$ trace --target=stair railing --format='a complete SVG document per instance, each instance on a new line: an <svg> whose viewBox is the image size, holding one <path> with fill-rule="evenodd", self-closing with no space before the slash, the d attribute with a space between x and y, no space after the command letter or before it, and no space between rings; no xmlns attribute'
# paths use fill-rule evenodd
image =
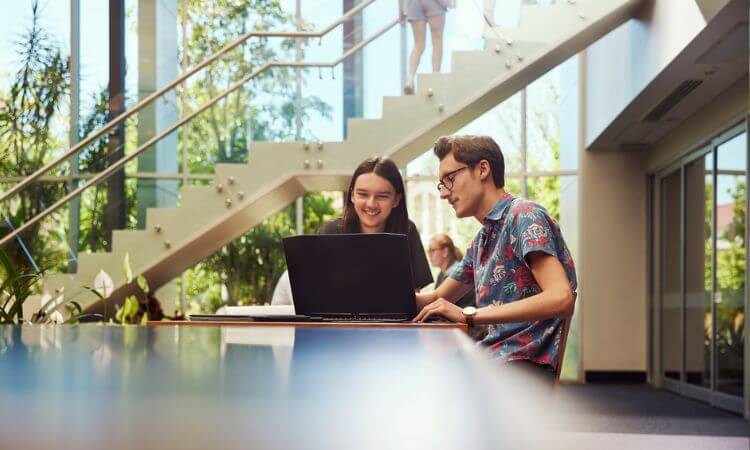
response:
<svg viewBox="0 0 750 450"><path fill-rule="evenodd" d="M274 61L266 63L241 79L197 109L148 140L131 153L112 163L106 168L22 225L0 239L0 247L5 245L16 236L58 209L85 190L108 178L130 161L200 114L250 81L272 68L277 67L308 68L333 68L391 29L399 23L398 17L385 25L372 35L352 47L335 60L328 62ZM189 72L137 104L71 149L55 161L47 165L30 176L0 197L1 202L38 178L48 170L55 167L113 127L144 107L149 99L153 100L169 90L205 65L204 61ZM210 58L214 61L219 53L224 53L250 37L255 36L320 37L321 33L251 32L229 44ZM375 0L368 0L350 11L324 30L327 33L337 25Z"/></svg>

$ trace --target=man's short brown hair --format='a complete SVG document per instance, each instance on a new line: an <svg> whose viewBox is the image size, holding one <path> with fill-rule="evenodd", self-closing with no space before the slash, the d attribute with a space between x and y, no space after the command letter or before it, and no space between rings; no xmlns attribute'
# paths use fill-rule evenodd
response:
<svg viewBox="0 0 750 450"><path fill-rule="evenodd" d="M501 150L498 144L490 136L456 135L450 136L442 136L434 143L434 154L442 161L448 154L453 153L455 160L473 167L483 160L487 160L489 164L495 186L499 188L504 187L504 158Z"/></svg>

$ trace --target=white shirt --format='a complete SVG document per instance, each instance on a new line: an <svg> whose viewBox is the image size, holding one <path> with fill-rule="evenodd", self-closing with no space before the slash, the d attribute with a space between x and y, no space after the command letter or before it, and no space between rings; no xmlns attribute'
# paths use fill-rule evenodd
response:
<svg viewBox="0 0 750 450"><path fill-rule="evenodd" d="M293 305L293 300L289 276L288 270L285 270L279 279L272 296L271 305Z"/></svg>

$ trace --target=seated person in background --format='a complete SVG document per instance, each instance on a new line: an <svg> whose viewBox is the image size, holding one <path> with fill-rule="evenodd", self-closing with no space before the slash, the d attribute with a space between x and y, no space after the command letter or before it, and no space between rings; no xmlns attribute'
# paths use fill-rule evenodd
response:
<svg viewBox="0 0 750 450"><path fill-rule="evenodd" d="M365 233L394 233L407 235L411 257L411 265L414 289L419 290L433 281L428 262L415 224L409 220L407 211L403 180L395 163L384 157L375 157L366 160L359 165L352 176L349 187L344 196L344 204L342 216L323 225L318 234Z"/></svg>
<svg viewBox="0 0 750 450"><path fill-rule="evenodd" d="M293 305L293 299L290 282L288 270L285 270L280 277L275 287L271 301L271 305Z"/></svg>
<svg viewBox="0 0 750 450"><path fill-rule="evenodd" d="M482 342L504 362L513 361L542 378L552 379L558 366L564 319L573 313L577 283L574 264L557 223L542 206L525 199L517 198L504 190L504 160L500 148L492 138L485 136L445 136L435 141L434 152L439 159L439 194L452 205L458 218L473 217L483 224L456 270L435 291L417 295L417 307L422 309L414 321L422 321L435 314L456 322L488 325L488 335ZM453 304L472 288L476 292L478 309L469 307L463 309Z"/></svg>
<svg viewBox="0 0 750 450"><path fill-rule="evenodd" d="M440 272L437 276L435 283L436 290L450 275L457 267L463 256L461 252L454 244L451 238L446 234L437 234L430 239L428 251L428 257L432 266L440 268ZM475 293L473 289L462 296L455 304L461 308L472 306L476 306ZM470 336L476 340L480 340L484 338L486 334L486 326L476 325L469 330Z"/></svg>
<svg viewBox="0 0 750 450"><path fill-rule="evenodd" d="M463 256L460 250L456 248L451 238L446 234L433 235L429 242L428 255L431 265L441 269L436 279L435 284L436 289L445 281L456 268ZM469 306L475 306L475 295L473 290L472 289L455 302L456 305L462 308Z"/></svg>

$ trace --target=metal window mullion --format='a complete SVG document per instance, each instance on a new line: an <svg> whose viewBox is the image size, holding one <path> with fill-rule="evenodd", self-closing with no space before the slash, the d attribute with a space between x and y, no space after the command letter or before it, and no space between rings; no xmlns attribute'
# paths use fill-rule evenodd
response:
<svg viewBox="0 0 750 450"><path fill-rule="evenodd" d="M181 0L182 4L181 17L182 41L183 52L181 63L183 74L187 72L189 62L187 28L188 19L187 10L188 5L187 0ZM182 136L183 142L181 155L182 163L182 188L188 185L190 177L188 161L187 150L189 135L189 127L183 127L182 132ZM187 283L188 285L187 271L183 271L181 275L180 298L180 308L183 314L186 314L187 308ZM181 84L182 104L181 115L188 106L187 82Z"/></svg>
<svg viewBox="0 0 750 450"><path fill-rule="evenodd" d="M686 264L686 206L686 197L685 193L686 185L686 173L684 164L680 169L680 306L680 347L681 351L680 376L680 381L687 384L686 375L686 316L685 312L686 308L686 284L685 280Z"/></svg>
<svg viewBox="0 0 750 450"><path fill-rule="evenodd" d="M521 91L521 95L520 99L521 103L520 112L521 117L520 128L520 142L521 164L520 183L521 191L520 195L525 198L528 197L527 178L527 100L527 90L525 86Z"/></svg>
<svg viewBox="0 0 750 450"><path fill-rule="evenodd" d="M302 139L302 119L301 115L302 103L302 78L301 67L295 68L295 139L298 141ZM303 233L304 223L304 203L303 196L296 199L295 207L296 211L295 224L295 230L298 235ZM301 0L296 0L295 5L295 16L296 30L301 32L303 22L301 8ZM300 40L295 40L295 62L301 62L302 58L302 49Z"/></svg>
<svg viewBox="0 0 750 450"><path fill-rule="evenodd" d="M747 270L748 238L750 235L747 228L748 222L748 211L750 211L750 201L747 194L747 187L750 186L750 171L748 165L750 162L750 140L748 137L748 129L750 129L750 116L746 116L744 123L745 140L746 148L746 164L745 171L746 191L745 206L746 210L745 219L745 248L746 252L745 281L745 293L744 291L745 309L744 313L745 319L745 340L744 344L745 348L744 361L745 366L744 371L744 415L746 419L750 419L750 331L750 314L747 313L750 311L750 298L747 287L750 283L750 271Z"/></svg>
<svg viewBox="0 0 750 450"><path fill-rule="evenodd" d="M300 112L302 105L302 78L301 67L297 67L295 70L295 140L302 140L302 121ZM301 0L296 0L295 5L295 22L297 32L302 30L303 21L302 23ZM302 49L300 40L295 40L295 62L301 62L302 58Z"/></svg>
<svg viewBox="0 0 750 450"><path fill-rule="evenodd" d="M663 270L664 272L664 250L663 246L664 240L662 229L664 226L664 206L663 195L664 189L662 188L663 180L658 174L654 174L654 212L653 216L655 222L653 226L654 248L654 254L655 258L653 266L655 271L654 276L654 304L653 333L654 337L652 350L654 353L653 382L656 387L661 387L664 379L664 365L662 361L662 352L661 347L664 340L662 337L662 323L664 315L662 313L664 303L662 290L664 289Z"/></svg>
<svg viewBox="0 0 750 450"><path fill-rule="evenodd" d="M181 66L183 73L187 72L189 63L188 47L189 41L187 35L187 21L188 23L187 9L188 5L187 0L181 0L182 4L181 17L182 41L183 52L182 57ZM187 152L187 147L189 135L189 127L182 127L182 134L183 144L181 153L182 173L182 181L184 186L188 183L190 175ZM184 113L188 106L187 83L184 83L181 87L181 94L182 107L179 114Z"/></svg>
<svg viewBox="0 0 750 450"><path fill-rule="evenodd" d="M655 177L647 174L646 182L647 184L646 211L647 215L646 219L647 227L647 262L646 264L647 278L647 348L654 352L654 335L653 331L654 315L654 235L654 213ZM654 363L653 352L647 357L647 382L653 384L655 376L654 371Z"/></svg>
<svg viewBox="0 0 750 450"><path fill-rule="evenodd" d="M70 57L69 61L70 73L70 103L69 126L69 146L73 147L79 142L80 98L80 0L70 0ZM78 196L71 200L69 212L68 248L70 256L68 267L69 274L77 272L77 260L78 242L80 234L80 210L81 200ZM75 153L70 160L70 175L76 175L79 171L79 154ZM77 186L77 180L71 180L69 184L70 190L74 190Z"/></svg>
<svg viewBox="0 0 750 450"><path fill-rule="evenodd" d="M399 25L400 31L399 37L400 43L400 62L401 68L400 72L401 78L400 87L399 91L401 92L406 83L407 79L407 37L406 24L403 20ZM406 11L399 11L399 16ZM401 6L405 7L405 3Z"/></svg>
<svg viewBox="0 0 750 450"><path fill-rule="evenodd" d="M718 146L712 146L713 154L712 169L713 167L712 181L713 185L712 196L712 241L711 249L712 253L711 262L712 266L711 285L711 335L710 358L710 391L715 392L717 388L717 375L718 373L716 337L717 329L717 316L716 305L717 281L717 208L718 174L717 170L718 162Z"/></svg>
<svg viewBox="0 0 750 450"><path fill-rule="evenodd" d="M665 352L663 351L664 339L663 340L665 314L664 313L664 277L666 272L665 267L666 239L664 239L665 234L666 214L666 200L667 190L663 188L667 175L663 175L659 178L660 194L660 231L660 249L659 274L660 280L659 303L660 312L659 323L660 366L662 380L667 378L664 373L664 366L663 357Z"/></svg>

